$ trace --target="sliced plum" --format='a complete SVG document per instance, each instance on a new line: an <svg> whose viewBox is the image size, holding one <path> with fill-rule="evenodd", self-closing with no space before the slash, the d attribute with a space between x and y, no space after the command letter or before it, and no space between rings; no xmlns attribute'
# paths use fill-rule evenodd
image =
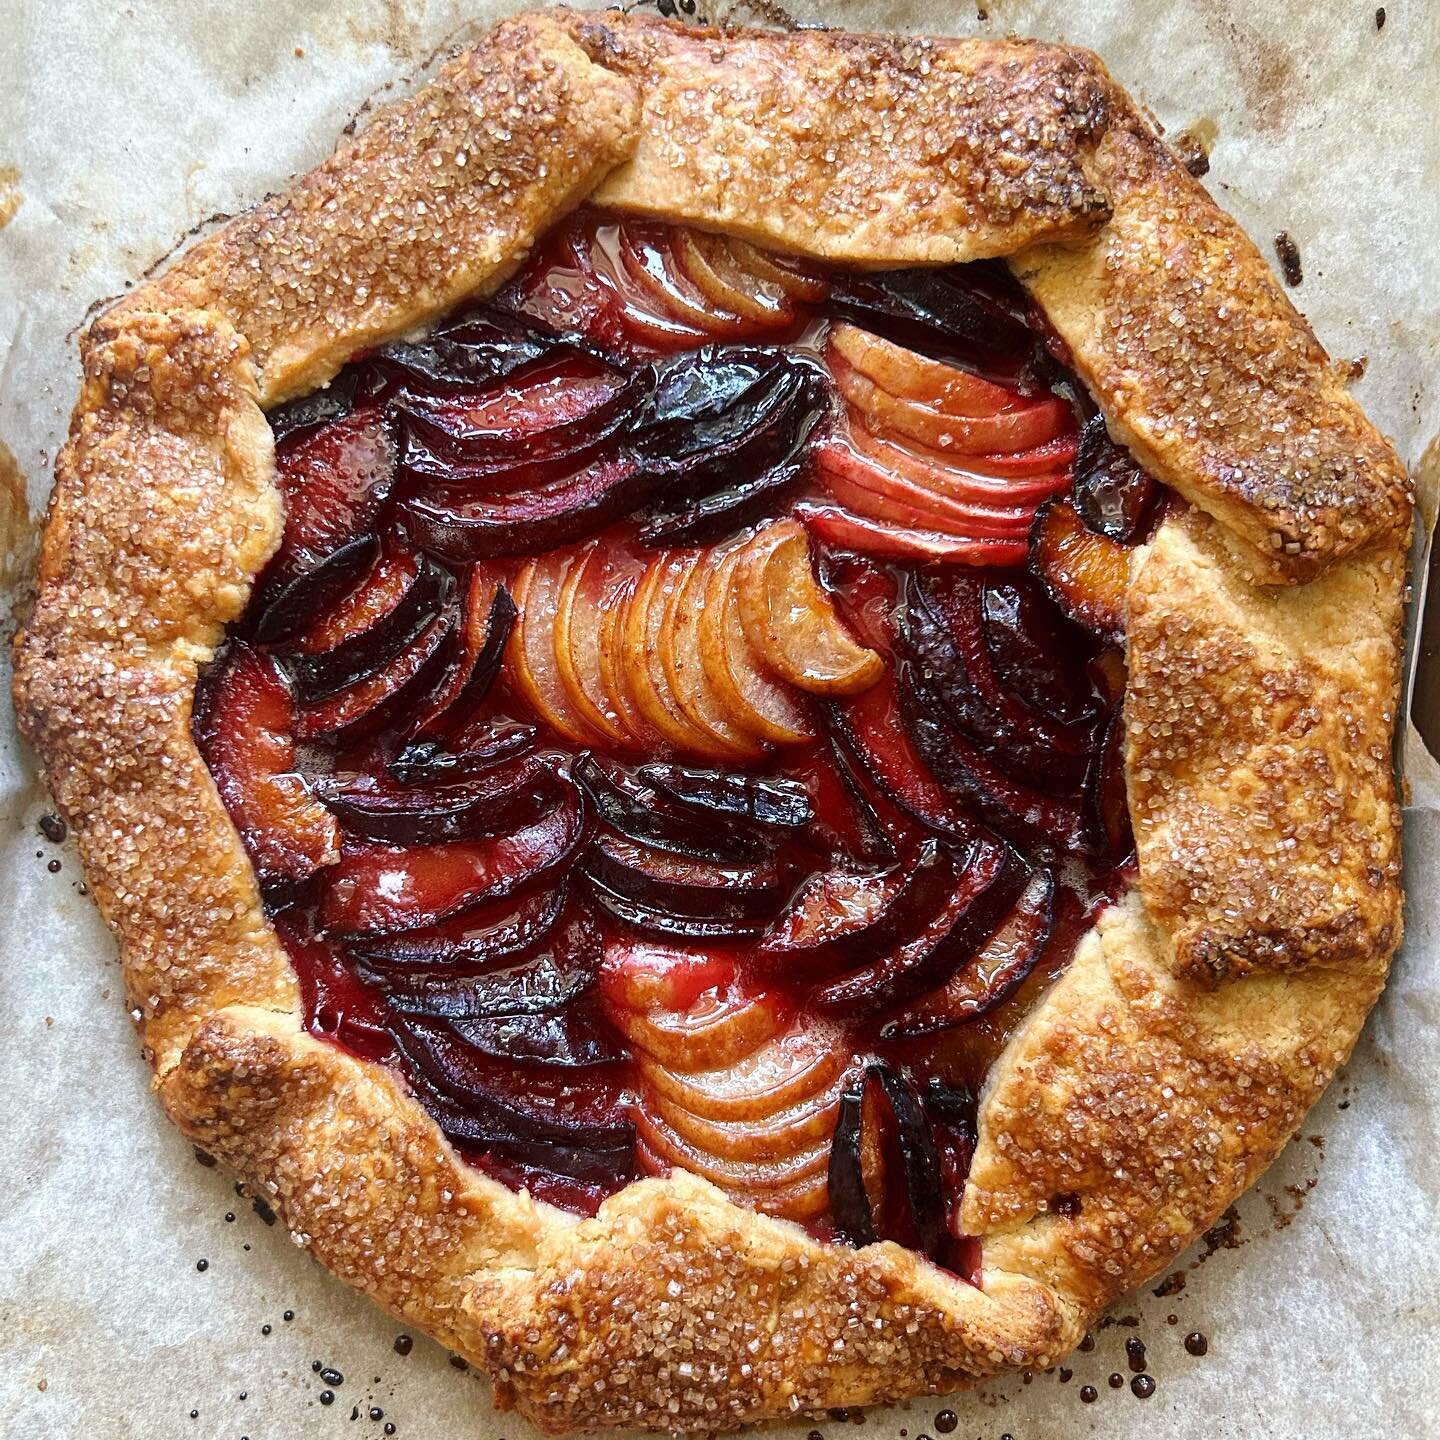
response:
<svg viewBox="0 0 1440 1440"><path fill-rule="evenodd" d="M872 1063L844 1095L829 1159L829 1194L832 1216L839 1233L857 1248L890 1238L928 1255L934 1253L944 1236L941 1158L919 1094L911 1081L887 1064ZM902 1183L898 1188L890 1179L897 1171Z"/></svg>
<svg viewBox="0 0 1440 1440"><path fill-rule="evenodd" d="M195 720L196 741L215 779L216 787L241 836L262 885L300 882L339 858L339 830L334 819L319 802L297 769L294 739L295 706L284 675L272 659L239 641L233 642L206 682Z"/></svg>
<svg viewBox="0 0 1440 1440"><path fill-rule="evenodd" d="M640 767L636 777L677 800L702 811L772 827L806 828L816 817L807 789L801 783L781 777L765 777L743 773L689 768L671 763L651 763Z"/></svg>
<svg viewBox="0 0 1440 1440"><path fill-rule="evenodd" d="M935 777L916 745L902 712L900 692L893 672L867 692L830 707L829 715L838 743L860 768L869 773L900 808L941 834L963 841L974 839L981 828Z"/></svg>
<svg viewBox="0 0 1440 1440"><path fill-rule="evenodd" d="M573 1069L619 1064L627 1057L624 1049L599 1020L577 1009L566 1009L550 1014L517 1013L504 1015L454 1019L448 1022L449 1030L473 1050L509 1062Z"/></svg>
<svg viewBox="0 0 1440 1440"><path fill-rule="evenodd" d="M971 810L988 825L1021 844L1035 844L1088 854L1093 850L1093 839L1080 796L1042 791L1007 774L943 716L925 702L905 676L901 683L906 727L928 769L954 803Z"/></svg>
<svg viewBox="0 0 1440 1440"><path fill-rule="evenodd" d="M884 1041L929 1034L971 1021L1001 1005L1022 983L1041 958L1053 932L1055 881L1047 869L1034 873L1012 910L981 948L945 984L889 1018L879 1034Z"/></svg>
<svg viewBox="0 0 1440 1440"><path fill-rule="evenodd" d="M891 945L875 960L821 986L813 995L814 1003L832 1013L862 1016L915 997L942 982L982 944L1013 903L1026 878L1025 868L1007 847L993 842L961 852L946 850L931 854L925 892L941 892L933 910L923 914L917 930Z"/></svg>
<svg viewBox="0 0 1440 1440"><path fill-rule="evenodd" d="M440 978L472 975L512 962L519 954L546 939L559 921L566 905L566 887L562 885L551 891L536 891L518 898L508 898L469 908L433 926L384 935L357 936L347 942L347 951L388 982L409 982L437 972Z"/></svg>
<svg viewBox="0 0 1440 1440"><path fill-rule="evenodd" d="M399 989L392 980L377 975L377 982L389 989L388 1004L401 1013L438 1020L496 1019L522 1015L544 1015L560 1012L594 986L594 973L543 954L534 961L477 977L423 977ZM367 966L359 972L369 979Z"/></svg>
<svg viewBox="0 0 1440 1440"><path fill-rule="evenodd" d="M432 738L421 738L407 742L386 765L386 772L400 784L427 784L461 779L480 774L496 765L525 754L534 747L538 733L535 726L501 717L482 717L443 741Z"/></svg>
<svg viewBox="0 0 1440 1440"><path fill-rule="evenodd" d="M385 934L428 927L468 907L507 895L562 866L579 847L584 831L584 806L577 791L571 791L550 813L514 833L479 841L400 848L375 844L357 845L334 867L319 911L324 928L345 936Z"/></svg>
<svg viewBox="0 0 1440 1440"><path fill-rule="evenodd" d="M913 858L879 871L839 867L815 873L802 884L785 910L766 933L758 948L776 974L785 979L797 972L811 974L818 968L836 968L855 961L859 951L879 947L894 939L902 917L911 915L903 900L908 886L915 878Z"/></svg>
<svg viewBox="0 0 1440 1440"><path fill-rule="evenodd" d="M285 648L305 657L330 651L382 623L408 595L420 572L421 558L390 534L383 538L368 566L323 607L311 613L304 627L287 635Z"/></svg>
<svg viewBox="0 0 1440 1440"><path fill-rule="evenodd" d="M301 433L311 431L345 416L355 405L359 379L359 371L345 370L324 387L308 395L280 405L267 412L266 418L277 446Z"/></svg>
<svg viewBox="0 0 1440 1440"><path fill-rule="evenodd" d="M1030 542L1030 566L1067 617L1105 639L1116 643L1123 638L1132 551L1121 544L1089 529L1071 501L1054 501L1039 512Z"/></svg>
<svg viewBox="0 0 1440 1440"><path fill-rule="evenodd" d="M574 540L629 512L650 494L655 480L627 453L600 458L581 471L513 496L447 498L415 494L401 503L402 516L412 538L422 548L449 561L462 562L535 552Z"/></svg>
<svg viewBox="0 0 1440 1440"><path fill-rule="evenodd" d="M999 681L1027 706L1065 725L1086 724L1094 719L1097 706L1084 666L1093 645L1089 635L1068 621L1044 592L1027 576L986 577L983 607L985 640Z"/></svg>
<svg viewBox="0 0 1440 1440"><path fill-rule="evenodd" d="M293 435L276 447L276 472L286 511L285 535L263 578L261 588L267 596L285 582L319 564L344 545L371 531L393 485L396 467L396 449L387 418L381 410L360 407L318 428Z"/></svg>
<svg viewBox="0 0 1440 1440"><path fill-rule="evenodd" d="M913 664L910 672L918 692L966 734L983 752L1048 788L1073 788L1083 774L1092 739L1088 726L1064 726L1023 705L1003 687L994 668L985 638L982 611L984 588L981 576L952 570L942 575L912 575L907 586L905 642Z"/></svg>
<svg viewBox="0 0 1440 1440"><path fill-rule="evenodd" d="M785 757L778 774L803 788L815 817L805 837L813 847L833 856L842 856L850 861L873 862L893 858L894 848L874 806L854 781L853 771L828 735L817 744Z"/></svg>
<svg viewBox="0 0 1440 1440"><path fill-rule="evenodd" d="M361 571L370 569L378 558L380 541L373 535L364 535L342 545L314 566L299 573L278 587L264 604L251 634L256 644L276 645L287 641L319 612L323 612L345 591L350 588Z"/></svg>
<svg viewBox="0 0 1440 1440"><path fill-rule="evenodd" d="M469 778L422 787L401 786L367 775L328 781L319 788L320 797L349 833L365 839L403 846L438 844L506 833L529 824L556 807L567 786L552 762L538 755L530 755Z"/></svg>
<svg viewBox="0 0 1440 1440"><path fill-rule="evenodd" d="M1125 728L1123 710L1118 706L1111 715L1102 740L1094 754L1086 781L1086 805L1098 848L1097 858L1112 865L1121 863L1134 852L1134 843L1128 807L1125 768Z"/></svg>
<svg viewBox="0 0 1440 1440"><path fill-rule="evenodd" d="M751 829L714 817L695 813L661 795L654 785L626 767L586 754L573 767L574 778L583 786L599 820L622 837L692 859L720 865L746 865L765 860L772 852L771 844Z"/></svg>
<svg viewBox="0 0 1440 1440"><path fill-rule="evenodd" d="M516 317L499 312L471 312L441 324L422 341L390 343L375 355L374 363L408 381L419 381L430 387L443 389L479 387L503 380L555 351L557 342L524 326Z"/></svg>
<svg viewBox="0 0 1440 1440"><path fill-rule="evenodd" d="M659 911L700 920L762 923L784 903L790 877L789 866L773 855L749 865L722 865L696 860L601 831L578 862L582 872L610 892Z"/></svg>
<svg viewBox="0 0 1440 1440"><path fill-rule="evenodd" d="M1083 426L1075 468L1074 503L1087 528L1123 545L1133 544L1142 536L1154 512L1159 496L1159 487L1128 451L1112 441L1102 415L1096 414Z"/></svg>
<svg viewBox="0 0 1440 1440"><path fill-rule="evenodd" d="M395 660L450 603L454 587L453 577L442 567L422 555L414 576L402 597L371 626L320 652L302 654L291 663L297 691L304 704L321 700L374 675Z"/></svg>

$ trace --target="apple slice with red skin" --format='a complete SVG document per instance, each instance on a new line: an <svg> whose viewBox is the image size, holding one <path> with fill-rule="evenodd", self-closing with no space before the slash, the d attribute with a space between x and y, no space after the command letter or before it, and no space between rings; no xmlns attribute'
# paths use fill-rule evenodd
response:
<svg viewBox="0 0 1440 1440"><path fill-rule="evenodd" d="M437 615L391 663L371 676L299 710L295 730L296 738L310 740L345 732L347 739L384 730L398 716L424 708L424 702L445 674L448 643L457 623L453 610Z"/></svg>
<svg viewBox="0 0 1440 1440"><path fill-rule="evenodd" d="M516 898L506 897L488 904L471 907L433 926L387 935L357 937L347 942L347 951L390 982L405 982L433 974L451 978L477 974L513 962L520 953L541 942L559 921L567 899L564 885L552 891L538 891Z"/></svg>
<svg viewBox="0 0 1440 1440"><path fill-rule="evenodd" d="M876 385L832 351L831 370L841 395L868 428L882 433L904 436L930 448L951 454L968 455L1002 454L1031 449L1061 436L1072 423L1068 404L1056 396L1032 399L1015 408L987 414L966 416L943 412L921 402L897 398Z"/></svg>
<svg viewBox="0 0 1440 1440"><path fill-rule="evenodd" d="M824 301L830 291L830 281L792 257L779 255L733 237L726 241L737 264L761 281L775 284L799 303L818 304Z"/></svg>
<svg viewBox="0 0 1440 1440"><path fill-rule="evenodd" d="M782 745L799 744L813 738L813 726L802 699L764 673L757 664L746 635L735 582L744 553L743 545L730 550L710 569L703 602L697 597L700 654L707 677L719 700L740 725L763 740Z"/></svg>
<svg viewBox="0 0 1440 1440"><path fill-rule="evenodd" d="M1022 844L1036 844L1087 854L1093 853L1095 843L1081 798L1044 792L1017 779L1002 770L915 689L908 679L902 686L902 702L907 728L929 771L957 803L974 811L985 823Z"/></svg>
<svg viewBox="0 0 1440 1440"><path fill-rule="evenodd" d="M1123 638L1132 550L1087 528L1071 501L1053 501L1038 514L1030 541L1030 566L1066 616L1107 640L1117 641Z"/></svg>
<svg viewBox="0 0 1440 1440"><path fill-rule="evenodd" d="M837 475L859 487L889 495L908 504L976 523L1010 521L1019 513L1031 518L1039 504L1069 487L1069 469L1059 466L1028 475L993 476L950 463L941 458L929 459L910 447L869 436L865 431L852 427L847 433L831 437L815 446L815 462L827 480Z"/></svg>
<svg viewBox="0 0 1440 1440"><path fill-rule="evenodd" d="M715 744L735 759L758 760L767 747L757 742L755 733L744 724L744 711L727 709L722 692L710 682L699 632L701 614L717 555L715 550L700 550L688 556L677 571L667 599L659 640L660 658L669 691L692 724L709 733Z"/></svg>
<svg viewBox="0 0 1440 1440"><path fill-rule="evenodd" d="M1037 964L1052 935L1055 881L1048 869L1034 873L1009 914L966 964L962 965L944 985L918 999L887 1020L879 1035L886 1042L938 1032L973 1020L1004 1003Z"/></svg>
<svg viewBox="0 0 1440 1440"><path fill-rule="evenodd" d="M1033 447L1013 452L959 455L934 450L914 440L876 434L853 417L845 432L850 444L886 469L898 471L922 486L964 496L1003 498L1008 495L1034 500L1044 491L1062 490L1069 482L1079 443L1073 433L1062 435Z"/></svg>
<svg viewBox="0 0 1440 1440"><path fill-rule="evenodd" d="M885 671L883 657L856 642L843 625L829 596L817 585L811 565L809 540L803 527L788 519L768 526L747 543L745 556L733 579L746 636L759 662L776 676L808 692L826 695L850 695L871 687Z"/></svg>
<svg viewBox="0 0 1440 1440"><path fill-rule="evenodd" d="M195 725L197 742L222 799L241 836L262 885L300 882L339 858L339 826L297 772L294 740L295 706L283 674L273 660L241 642L233 642L206 683Z"/></svg>
<svg viewBox="0 0 1440 1440"><path fill-rule="evenodd" d="M636 221L622 221L619 227L617 247L621 267L626 275L646 293L650 302L682 322L710 336L736 338L756 331L755 323L719 305L699 288L675 263L669 234L661 228Z"/></svg>
<svg viewBox="0 0 1440 1440"><path fill-rule="evenodd" d="M396 449L384 412L363 406L319 428L297 435L275 447L276 475L285 504L286 522L282 544L268 566L262 589L307 571L351 541L370 531L394 484Z"/></svg>
<svg viewBox="0 0 1440 1440"><path fill-rule="evenodd" d="M828 348L856 372L897 399L920 402L943 414L959 417L984 417L1027 403L1024 396L956 366L923 355L845 322L834 324L828 338Z"/></svg>
<svg viewBox="0 0 1440 1440"><path fill-rule="evenodd" d="M871 520L904 529L929 530L959 538L1011 540L1028 537L1035 506L1017 506L1004 510L971 505L918 489L898 475L887 474L839 442L831 442L816 451L816 471L828 495L851 512Z"/></svg>
<svg viewBox="0 0 1440 1440"><path fill-rule="evenodd" d="M584 805L574 789L549 814L514 833L479 841L398 849L381 845L356 845L334 868L319 910L324 929L346 936L384 934L430 926L468 907L508 895L565 864L578 848L584 833Z"/></svg>
<svg viewBox="0 0 1440 1440"><path fill-rule="evenodd" d="M813 1004L833 1013L851 1016L871 1015L879 1008L908 1000L934 987L976 951L1008 911L1026 880L1025 868L1008 848L996 842L982 842L965 851L944 850L932 839L922 851L917 867L925 866L928 873L912 893L920 916L919 928L884 950L873 962L829 982L813 993Z"/></svg>
<svg viewBox="0 0 1440 1440"><path fill-rule="evenodd" d="M803 502L794 507L794 514L818 540L834 547L887 558L941 564L1006 567L1023 563L1027 552L1026 541L959 538L931 530L898 527L869 519L839 506Z"/></svg>
<svg viewBox="0 0 1440 1440"><path fill-rule="evenodd" d="M368 774L338 783L330 779L318 787L320 797L350 835L399 846L439 844L506 833L534 822L556 806L568 786L548 760L533 754L466 779L424 787L408 787Z"/></svg>

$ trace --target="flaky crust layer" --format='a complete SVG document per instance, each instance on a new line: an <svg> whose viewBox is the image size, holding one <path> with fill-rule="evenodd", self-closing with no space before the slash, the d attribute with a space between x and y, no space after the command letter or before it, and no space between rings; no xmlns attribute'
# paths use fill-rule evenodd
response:
<svg viewBox="0 0 1440 1440"><path fill-rule="evenodd" d="M1351 1048L1399 939L1398 820L1389 763L1409 496L1400 462L1359 412L1249 242L1182 170L1092 55L1034 43L700 32L628 16L555 13L508 21L284 195L217 232L95 324L82 343L85 379L52 497L36 611L15 644L17 712L79 841L89 882L114 931L162 1102L179 1126L269 1196L300 1242L349 1282L491 1372L497 1396L551 1431L592 1424L709 1429L819 1407L894 1399L1057 1360L1112 1299L1160 1268L1267 1166ZM582 1223L493 1182L461 1162L397 1077L305 1034L296 981L189 728L195 679L278 541L282 519L265 406L315 387L353 356L503 282L553 220L588 196L617 207L746 236L830 261L891 265L1005 255L1054 321L1118 435L1199 510L1170 519L1137 560L1130 595L1127 779L1141 862L1138 889L1107 912L990 1073L963 1220L983 1242L983 1289L971 1288L898 1246L827 1247L685 1175L633 1184Z"/></svg>

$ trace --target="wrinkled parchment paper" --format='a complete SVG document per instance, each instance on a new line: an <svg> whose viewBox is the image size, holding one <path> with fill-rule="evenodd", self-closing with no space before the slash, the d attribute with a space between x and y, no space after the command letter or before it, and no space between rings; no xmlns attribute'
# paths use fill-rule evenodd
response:
<svg viewBox="0 0 1440 1440"><path fill-rule="evenodd" d="M325 1436L528 1437L527 1425L491 1411L486 1387L426 1339L397 1354L401 1326L322 1272L217 1169L202 1168L156 1107L125 1011L113 944L82 893L74 849L36 830L48 806L11 722L7 695L0 713L0 1152L0 1435L95 1440ZM956 1440L1157 1433L1185 1440L1413 1440L1440 1433L1440 1220L1440 1044L1440 823L1433 808L1408 814L1409 939L1352 1063L1235 1218L1179 1262L1174 1280L1129 1299L1063 1369L863 1418L864 1440L945 1433L953 1407ZM0 543L8 584L24 571L31 531L16 519L15 494L39 512L77 382L73 330L93 300L117 293L215 212L241 210L321 158L366 97L400 93L436 47L495 17L501 5L433 0L0 0ZM1357 393L1414 467L1440 428L1440 133L1440 8L1424 0L1392 2L1382 29L1372 2L1268 0L990 0L959 8L910 0L805 0L796 15L861 28L1031 34L1092 45L1170 130L1193 129L1212 152L1211 189L1268 252L1278 230L1296 239L1305 276L1295 296L1334 355L1370 361ZM1419 800L1440 805L1435 766L1410 743L1404 757ZM1132 1395L1125 1342L1140 1340L1156 1390L1148 1400ZM813 1424L834 1440L856 1417L823 1417ZM1204 1359L1181 1343L1194 1330L1209 1339Z"/></svg>

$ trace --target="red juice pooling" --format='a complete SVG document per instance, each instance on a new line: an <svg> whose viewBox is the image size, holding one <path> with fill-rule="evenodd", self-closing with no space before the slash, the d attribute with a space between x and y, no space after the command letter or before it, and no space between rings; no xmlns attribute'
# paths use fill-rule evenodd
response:
<svg viewBox="0 0 1440 1440"><path fill-rule="evenodd" d="M196 732L299 976L310 1031L363 1059L393 1066L463 1155L497 1180L583 1214L639 1176L689 1170L743 1204L853 1245L891 1237L978 1283L978 1247L957 1223L985 1073L1132 869L1122 765L1123 566L1155 520L1160 488L1115 446L1025 301L998 266L856 274L824 271L736 240L584 212L557 228L501 295L350 365L327 390L271 414L288 517L285 537L198 696Z"/></svg>

